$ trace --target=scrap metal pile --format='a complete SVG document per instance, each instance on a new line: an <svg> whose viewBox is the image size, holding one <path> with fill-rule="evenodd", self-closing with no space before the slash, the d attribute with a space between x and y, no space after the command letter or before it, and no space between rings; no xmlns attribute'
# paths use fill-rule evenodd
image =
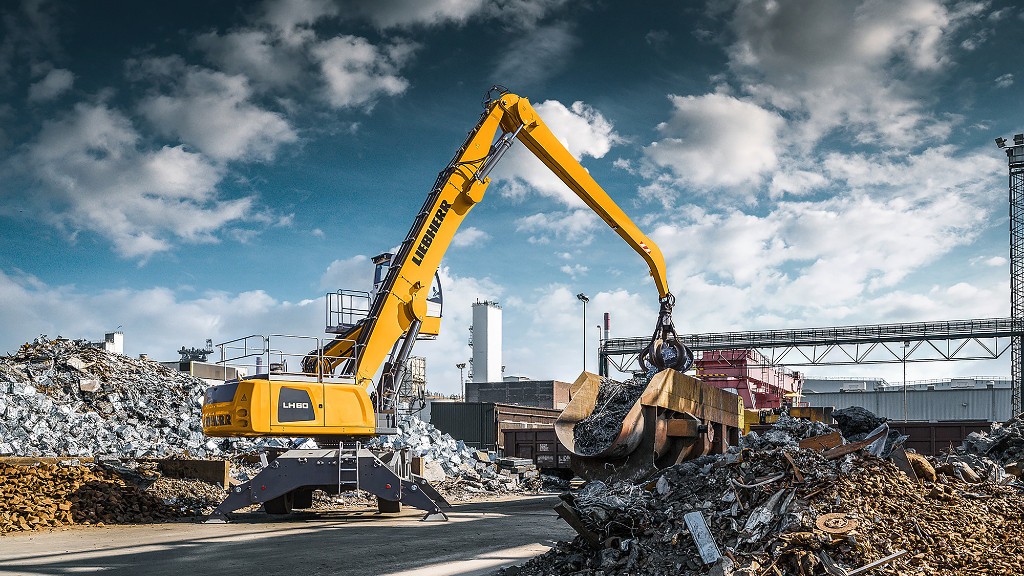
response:
<svg viewBox="0 0 1024 576"><path fill-rule="evenodd" d="M491 493L535 491L540 490L542 483L539 472L532 461L514 458L498 459L495 453L471 449L462 441L442 432L430 424L410 415L400 418L397 434L378 437L369 443L370 447L388 450L409 449L410 455L424 458L424 477L446 496L457 500L469 498L482 493Z"/></svg>
<svg viewBox="0 0 1024 576"><path fill-rule="evenodd" d="M619 382L606 378L602 378L600 387L594 410L590 415L576 423L574 427L575 447L581 455L592 455L600 453L609 447L619 434L624 419L646 389L644 384L631 380Z"/></svg>
<svg viewBox="0 0 1024 576"><path fill-rule="evenodd" d="M965 480L970 481L973 475L999 482L1007 474L1020 477L1024 468L1024 415L1020 415L1005 423L993 423L989 432L973 432L964 440L963 444L942 460L942 464L952 466L958 470ZM965 470L964 464L970 468Z"/></svg>
<svg viewBox="0 0 1024 576"><path fill-rule="evenodd" d="M189 455L199 458L254 449L258 443L243 439L209 439L204 437L201 424L201 405L207 384L199 379L148 360L134 359L94 347L86 341L41 337L24 345L13 355L0 358L0 455L37 456L89 456L105 454L127 457ZM286 439L268 439L258 444L287 446Z"/></svg>
<svg viewBox="0 0 1024 576"><path fill-rule="evenodd" d="M994 482L981 478L974 484L940 472L935 482L914 479L890 459L875 456L887 436L884 429L859 442L848 442L822 425L783 417L770 432L746 436L743 446L718 456L706 456L662 470L643 482L608 485L593 480L576 493L565 495L558 511L580 535L524 565L503 570L506 576L538 576L546 573L584 576L707 574L745 576L889 574L894 575L967 575L1024 573L1024 502L1017 479Z"/></svg>

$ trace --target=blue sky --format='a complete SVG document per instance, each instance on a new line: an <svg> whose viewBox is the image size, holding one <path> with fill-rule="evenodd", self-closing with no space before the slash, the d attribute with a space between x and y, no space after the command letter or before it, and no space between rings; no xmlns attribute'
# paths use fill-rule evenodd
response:
<svg viewBox="0 0 1024 576"><path fill-rule="evenodd" d="M0 352L40 335L95 339L121 326L129 353L173 360L179 347L259 333L321 334L324 292L370 284L370 257L401 242L425 194L477 119L483 94L495 82L530 98L557 136L665 252L681 333L1005 316L1009 313L1006 167L992 139L1024 130L1019 91L1024 10L1010 1L728 0L629 3L558 0L459 0L178 2L164 6L126 2L62 3L35 0L3 4L0 50ZM496 169L487 196L464 223L442 266L446 303L442 337L418 344L414 353L427 357L430 388L450 392L458 390L457 362L466 360L471 301L497 299L504 306L506 374L572 380L582 367L580 291L591 295L588 340L593 368L598 315L608 310L614 336L644 336L653 328L658 296L642 261L518 144ZM914 365L909 378L1005 373L1007 362ZM900 380L900 366L813 370L810 374L877 374Z"/></svg>

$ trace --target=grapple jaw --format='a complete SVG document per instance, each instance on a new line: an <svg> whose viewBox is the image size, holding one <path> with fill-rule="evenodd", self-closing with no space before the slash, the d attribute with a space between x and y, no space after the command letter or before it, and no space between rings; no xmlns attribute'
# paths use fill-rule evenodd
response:
<svg viewBox="0 0 1024 576"><path fill-rule="evenodd" d="M671 369L681 372L685 372L693 365L694 359L693 352L679 340L674 327L672 316L675 299L673 295L669 293L660 300L661 307L657 324L650 343L639 356L640 367L650 376L665 369Z"/></svg>

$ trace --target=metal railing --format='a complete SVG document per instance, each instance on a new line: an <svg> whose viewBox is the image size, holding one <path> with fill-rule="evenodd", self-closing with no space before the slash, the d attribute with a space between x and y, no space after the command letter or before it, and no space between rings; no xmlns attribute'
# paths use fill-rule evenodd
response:
<svg viewBox="0 0 1024 576"><path fill-rule="evenodd" d="M343 289L326 294L326 332L338 334L346 332L368 316L370 310L371 300L370 294L365 291Z"/></svg>
<svg viewBox="0 0 1024 576"><path fill-rule="evenodd" d="M217 345L221 359L216 363L224 368L224 381L230 380L233 371L237 378L250 377L259 375L271 379L309 380L319 382L350 383L354 382L354 368L357 363L360 351L356 342L352 342L351 353L340 356L323 354L325 342L335 340L320 337L279 334L260 335L256 334L231 340ZM312 373L303 370L304 360L309 357L315 358L316 371ZM322 373L322 367L329 361L340 367L328 374Z"/></svg>

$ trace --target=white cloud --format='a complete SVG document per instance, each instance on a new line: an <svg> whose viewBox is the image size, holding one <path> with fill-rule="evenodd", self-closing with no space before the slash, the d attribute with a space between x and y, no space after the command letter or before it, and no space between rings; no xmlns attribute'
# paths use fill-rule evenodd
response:
<svg viewBox="0 0 1024 576"><path fill-rule="evenodd" d="M535 28L522 34L514 40L502 55L492 75L495 82L512 86L531 86L559 74L572 59L571 52L579 43L568 23L559 22ZM523 62L544 62L543 66L524 66Z"/></svg>
<svg viewBox="0 0 1024 576"><path fill-rule="evenodd" d="M67 69L54 68L47 73L43 78L29 86L28 101L39 102L51 100L61 95L72 87L74 80L74 74Z"/></svg>
<svg viewBox="0 0 1024 576"><path fill-rule="evenodd" d="M342 35L318 44L311 49L312 54L319 64L326 86L325 96L329 104L337 108L361 108L370 110L381 96L392 96L403 93L408 88L408 81L399 75L398 70L409 58L416 48L414 44L400 41L384 46L377 46L358 36Z"/></svg>
<svg viewBox="0 0 1024 576"><path fill-rule="evenodd" d="M451 247L464 247L481 245L487 242L492 237L488 233L475 227L470 226L459 230L452 240Z"/></svg>
<svg viewBox="0 0 1024 576"><path fill-rule="evenodd" d="M103 290L98 292L83 292L72 286L50 286L33 277L0 271L0 298L10 305L0 308L0 322L7 326L19 326L18 330L5 331L0 350L12 351L22 343L42 334L100 341L105 333L121 325L125 333L125 351L129 356L145 353L158 360L175 360L179 347L197 345L209 337L217 343L249 334L266 334L269 328L275 333L298 334L315 334L321 332L323 319L322 301L318 299L296 303L278 300L260 290L236 293L208 292L188 299L166 287Z"/></svg>
<svg viewBox="0 0 1024 576"><path fill-rule="evenodd" d="M587 307L587 323L583 324L583 307L574 295L581 291L559 283L538 287L520 301L510 301L506 306L506 319L515 319L516 332L506 330L504 340L504 363L509 367L507 373L538 378L551 378L571 382L578 377L583 368L583 339L586 334L586 363L588 371L597 372L597 336L604 312L609 312L611 319L611 337L649 335L657 318L657 294L653 289L649 295L638 295L622 290L592 294Z"/></svg>
<svg viewBox="0 0 1024 576"><path fill-rule="evenodd" d="M461 24L479 13L485 6L484 0L380 0L373 2L365 2L353 0L345 3L345 9L355 12L366 17L379 28L407 27L421 25L430 26L448 23Z"/></svg>
<svg viewBox="0 0 1024 576"><path fill-rule="evenodd" d="M770 197L777 198L787 194L799 196L823 187L828 184L827 179L820 174L813 172L801 170L795 170L791 171L779 171L774 174L769 187Z"/></svg>
<svg viewBox="0 0 1024 576"><path fill-rule="evenodd" d="M370 292L373 286L373 277L375 266L366 255L357 255L350 258L331 262L321 277L319 283L320 290L334 291L342 289L360 290Z"/></svg>
<svg viewBox="0 0 1024 576"><path fill-rule="evenodd" d="M998 171L996 158L980 153L957 158L951 148L938 148L916 157L897 161L846 155L829 157L824 164L826 177L851 189L821 201L781 202L763 215L746 214L734 209L716 215L694 207L680 212L679 220L657 227L651 235L667 257L670 285L679 297L688 300L702 331L734 329L745 324L761 326L805 324L824 325L870 315L864 322L921 319L915 312L887 318L866 304L884 300L884 296L919 271L947 256L956 247L968 245L984 230L997 204L989 199L990 177ZM713 306L715 302L731 302L727 310ZM899 300L907 305L908 294Z"/></svg>
<svg viewBox="0 0 1024 576"><path fill-rule="evenodd" d="M536 244L547 244L553 242L570 245L585 245L590 243L601 221L594 212L588 209L560 212L543 212L520 218L516 220L516 231L530 234L529 241Z"/></svg>
<svg viewBox="0 0 1024 576"><path fill-rule="evenodd" d="M729 24L737 39L728 49L731 70L736 74L744 92L757 100L796 115L798 138L810 144L829 131L840 128L854 131L860 141L907 145L926 138L943 137L949 133L951 120L933 115L927 109L927 78L952 66L950 47L955 31L983 11L983 3L961 3L951 9L938 0L915 0L904 2L825 0L749 0L738 2Z"/></svg>
<svg viewBox="0 0 1024 576"><path fill-rule="evenodd" d="M45 123L39 134L18 154L9 159L3 167L10 180L33 182L20 188L26 196L17 200L32 208L37 217L71 232L87 230L111 241L119 254L126 257L145 257L170 248L172 241L205 242L215 241L217 231L243 218L253 205L253 198L220 199L215 189L223 176L222 169L202 156L179 147L148 149L140 145L140 135L125 116L103 104L80 103L70 113Z"/></svg>
<svg viewBox="0 0 1024 576"><path fill-rule="evenodd" d="M508 28L519 30L531 28L550 14L566 4L567 0L381 0L370 2L348 0L342 3L344 12L357 14L366 18L379 28L384 29L423 26L438 26L447 24L462 25L476 17L495 21Z"/></svg>
<svg viewBox="0 0 1024 576"><path fill-rule="evenodd" d="M984 260L984 264L987 266L997 267L1001 267L1005 266L1009 261L1005 258L1000 256L996 256Z"/></svg>
<svg viewBox="0 0 1024 576"><path fill-rule="evenodd" d="M179 74L170 94L147 96L139 105L139 110L162 134L179 138L183 143L195 146L211 157L219 161L238 160L270 160L280 145L297 141L298 137L294 130L281 114L262 109L251 102L252 93L247 78L237 75L233 76L207 69L176 64L173 59L166 64L155 64L159 66L168 66L168 72Z"/></svg>
<svg viewBox="0 0 1024 576"><path fill-rule="evenodd" d="M674 112L669 120L658 125L658 131L663 138L644 148L645 157L657 167L670 170L675 185L707 189L726 187L755 186L779 164L777 152L779 133L785 124L781 116L750 103L724 94L709 94L701 96L670 96Z"/></svg>
<svg viewBox="0 0 1024 576"><path fill-rule="evenodd" d="M576 263L578 264L567 265L560 266L560 271L569 276L574 280L575 280L584 275L589 271L589 267Z"/></svg>
<svg viewBox="0 0 1024 576"><path fill-rule="evenodd" d="M329 0L267 0L263 6L263 12L260 18L262 22L269 24L283 41L289 44L298 45L311 39L313 31L309 28L320 19L339 14L339 8L336 3Z"/></svg>
<svg viewBox="0 0 1024 576"><path fill-rule="evenodd" d="M265 86L277 88L298 84L306 62L302 49L305 45L298 48L277 42L269 31L255 29L243 29L229 32L222 35L212 32L199 35L196 39L196 44L220 70L230 75L244 75L253 80L254 88L259 89Z"/></svg>
<svg viewBox="0 0 1024 576"><path fill-rule="evenodd" d="M568 108L559 102L550 100L534 105L538 115L562 144L577 161L584 157L603 158L613 146L623 141L611 124L601 113L582 102L575 102ZM524 146L516 143L491 172L491 179L502 182L500 190L503 195L514 198L521 197L531 190L559 200L569 206L583 206L582 200Z"/></svg>
<svg viewBox="0 0 1024 576"><path fill-rule="evenodd" d="M996 78L995 81L996 87L1001 88L1008 88L1012 86L1014 82L1014 75L1011 73L1006 73Z"/></svg>

